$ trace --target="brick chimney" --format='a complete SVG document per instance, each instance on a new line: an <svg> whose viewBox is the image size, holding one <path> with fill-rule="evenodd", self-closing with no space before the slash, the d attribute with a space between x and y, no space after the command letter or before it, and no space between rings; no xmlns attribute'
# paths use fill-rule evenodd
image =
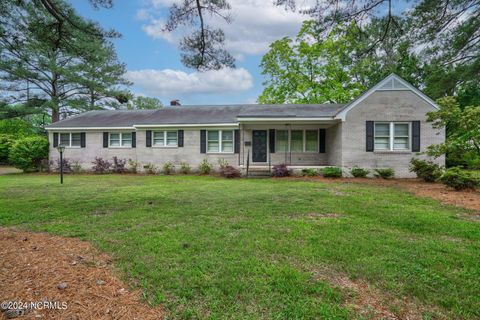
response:
<svg viewBox="0 0 480 320"><path fill-rule="evenodd" d="M181 104L180 105L180 100L176 99L170 101L170 106L180 106Z"/></svg>

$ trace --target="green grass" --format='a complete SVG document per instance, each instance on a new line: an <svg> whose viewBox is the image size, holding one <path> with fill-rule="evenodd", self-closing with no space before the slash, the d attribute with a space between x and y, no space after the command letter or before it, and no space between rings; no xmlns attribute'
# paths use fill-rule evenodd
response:
<svg viewBox="0 0 480 320"><path fill-rule="evenodd" d="M282 179L251 179L229 180L211 177L177 176L67 176L62 187L58 182L58 177L43 175L0 175L0 225L81 238L89 241L102 250L111 254L126 280L143 290L146 300L152 304L165 304L171 318L252 319L349 319L357 316L344 305L345 292L313 278L312 273L323 268L347 274L351 279L362 279L394 298L408 297L432 310L446 314L451 318L470 319L480 318L480 223L458 219L458 215L469 214L466 210L442 205L433 200L415 197L401 189L342 183L324 183ZM334 213L344 215L337 219L314 218L308 213Z"/></svg>

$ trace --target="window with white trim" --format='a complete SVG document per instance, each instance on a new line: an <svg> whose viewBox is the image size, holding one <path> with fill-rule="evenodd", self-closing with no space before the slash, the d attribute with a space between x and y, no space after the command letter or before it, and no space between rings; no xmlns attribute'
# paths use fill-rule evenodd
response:
<svg viewBox="0 0 480 320"><path fill-rule="evenodd" d="M170 130L168 131L155 131L151 134L153 134L153 146L162 147L177 147L178 145L178 131Z"/></svg>
<svg viewBox="0 0 480 320"><path fill-rule="evenodd" d="M207 153L234 153L234 130L207 130Z"/></svg>
<svg viewBox="0 0 480 320"><path fill-rule="evenodd" d="M133 133L129 132L128 133L124 132L125 133L109 133L109 146L112 147L132 147L132 134Z"/></svg>
<svg viewBox="0 0 480 320"><path fill-rule="evenodd" d="M58 139L58 144L67 147L81 147L81 133L77 132L79 133L60 133Z"/></svg>
<svg viewBox="0 0 480 320"><path fill-rule="evenodd" d="M276 152L318 152L319 139L318 134L318 130L276 130L276 144L275 148Z"/></svg>
<svg viewBox="0 0 480 320"><path fill-rule="evenodd" d="M375 122L374 133L374 149L378 151L393 151L410 150L411 133L410 122Z"/></svg>

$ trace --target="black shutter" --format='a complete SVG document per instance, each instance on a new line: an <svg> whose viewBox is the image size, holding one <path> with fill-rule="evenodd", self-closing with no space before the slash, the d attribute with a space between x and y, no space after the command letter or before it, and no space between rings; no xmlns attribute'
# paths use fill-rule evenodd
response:
<svg viewBox="0 0 480 320"><path fill-rule="evenodd" d="M178 130L178 147L184 147L184 130Z"/></svg>
<svg viewBox="0 0 480 320"><path fill-rule="evenodd" d="M86 133L84 132L82 132L80 133L81 137L80 135L80 140L81 148L85 148L86 146Z"/></svg>
<svg viewBox="0 0 480 320"><path fill-rule="evenodd" d="M240 153L240 132L238 129L234 131L234 153L236 154Z"/></svg>
<svg viewBox="0 0 480 320"><path fill-rule="evenodd" d="M412 124L412 152L420 152L420 121L413 121Z"/></svg>
<svg viewBox="0 0 480 320"><path fill-rule="evenodd" d="M53 133L53 147L57 147L58 145L58 133Z"/></svg>
<svg viewBox="0 0 480 320"><path fill-rule="evenodd" d="M146 147L151 147L152 145L152 132L149 130L147 130L146 133Z"/></svg>
<svg viewBox="0 0 480 320"><path fill-rule="evenodd" d="M374 150L374 122L372 121L366 121L366 151L369 152L373 152Z"/></svg>
<svg viewBox="0 0 480 320"><path fill-rule="evenodd" d="M132 132L132 148L136 148L136 132Z"/></svg>
<svg viewBox="0 0 480 320"><path fill-rule="evenodd" d="M103 146L104 148L108 148L108 144L109 134L108 132L103 132Z"/></svg>
<svg viewBox="0 0 480 320"><path fill-rule="evenodd" d="M206 130L200 130L200 153L206 153Z"/></svg>
<svg viewBox="0 0 480 320"><path fill-rule="evenodd" d="M326 151L326 129L319 129L319 153L325 153Z"/></svg>
<svg viewBox="0 0 480 320"><path fill-rule="evenodd" d="M276 133L275 129L269 129L269 145L270 153L275 153L275 133Z"/></svg>

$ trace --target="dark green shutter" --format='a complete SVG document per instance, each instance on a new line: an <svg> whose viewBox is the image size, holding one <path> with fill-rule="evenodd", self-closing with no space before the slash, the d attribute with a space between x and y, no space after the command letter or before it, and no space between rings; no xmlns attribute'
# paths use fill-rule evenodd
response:
<svg viewBox="0 0 480 320"><path fill-rule="evenodd" d="M109 134L108 132L103 132L103 146L104 148L108 148L108 144Z"/></svg>
<svg viewBox="0 0 480 320"><path fill-rule="evenodd" d="M136 132L132 132L132 148L136 148Z"/></svg>
<svg viewBox="0 0 480 320"><path fill-rule="evenodd" d="M58 133L53 133L53 147L57 147L58 145Z"/></svg>
<svg viewBox="0 0 480 320"><path fill-rule="evenodd" d="M146 147L151 147L152 145L152 132L149 130L147 130L146 133Z"/></svg>
<svg viewBox="0 0 480 320"><path fill-rule="evenodd" d="M412 152L420 152L420 121L413 121L412 124Z"/></svg>
<svg viewBox="0 0 480 320"><path fill-rule="evenodd" d="M240 132L239 130L235 130L234 133L234 153L236 154L240 153Z"/></svg>
<svg viewBox="0 0 480 320"><path fill-rule="evenodd" d="M372 121L366 121L366 151L369 152L373 152L374 150L374 122Z"/></svg>
<svg viewBox="0 0 480 320"><path fill-rule="evenodd" d="M206 130L200 130L200 153L206 153Z"/></svg>
<svg viewBox="0 0 480 320"><path fill-rule="evenodd" d="M325 153L326 151L326 129L319 129L319 153Z"/></svg>
<svg viewBox="0 0 480 320"><path fill-rule="evenodd" d="M275 153L275 142L276 136L275 138L276 130L274 129L269 129L269 145L270 153Z"/></svg>
<svg viewBox="0 0 480 320"><path fill-rule="evenodd" d="M184 147L184 130L178 130L178 147Z"/></svg>
<svg viewBox="0 0 480 320"><path fill-rule="evenodd" d="M80 135L81 135L80 138L80 142L81 148L85 148L86 146L86 134L85 132L81 132Z"/></svg>

